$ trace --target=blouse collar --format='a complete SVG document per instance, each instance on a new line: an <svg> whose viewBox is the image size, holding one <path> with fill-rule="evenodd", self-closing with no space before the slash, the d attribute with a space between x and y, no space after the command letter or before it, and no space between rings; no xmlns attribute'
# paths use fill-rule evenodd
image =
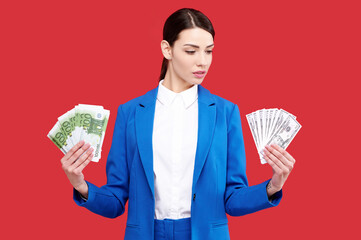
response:
<svg viewBox="0 0 361 240"><path fill-rule="evenodd" d="M185 90L179 93L177 93L169 89L163 85L164 79L162 79L159 83L158 93L157 98L161 103L167 106L169 106L177 95L180 95L183 101L185 108L187 108L198 99L198 84L194 84L191 88Z"/></svg>

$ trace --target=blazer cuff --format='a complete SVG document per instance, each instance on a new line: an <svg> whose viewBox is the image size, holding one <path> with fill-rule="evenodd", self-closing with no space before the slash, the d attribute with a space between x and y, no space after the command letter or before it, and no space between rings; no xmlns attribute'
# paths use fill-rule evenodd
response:
<svg viewBox="0 0 361 240"><path fill-rule="evenodd" d="M283 194L283 193L282 189L272 195L273 196L268 197L267 192L267 185L270 181L271 179L268 180L262 183L260 183L265 185L264 189L265 187L266 196L270 205L272 206L276 206L279 205L280 202L282 198Z"/></svg>
<svg viewBox="0 0 361 240"><path fill-rule="evenodd" d="M95 192L96 186L91 183L87 181L86 182L88 186L88 199L86 199L82 196L81 195L74 187L73 190L73 199L78 206L82 206L85 207L90 204L94 199Z"/></svg>

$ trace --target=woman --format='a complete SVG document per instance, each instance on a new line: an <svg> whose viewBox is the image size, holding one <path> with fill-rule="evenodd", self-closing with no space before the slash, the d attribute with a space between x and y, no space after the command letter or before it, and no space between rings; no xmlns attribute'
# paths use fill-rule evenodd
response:
<svg viewBox="0 0 361 240"><path fill-rule="evenodd" d="M114 218L124 213L128 198L128 215L124 239L208 239L230 239L226 213L232 216L239 216L278 205L282 197L282 188L295 162L290 154L278 146L267 146L263 153L267 162L274 169L272 178L258 185L248 186L245 153L239 110L237 105L212 93L200 85L211 64L215 32L209 19L199 11L186 7L173 13L165 22L161 47L164 58L158 86L145 94L119 106L114 129L112 144L107 161L107 184L100 188L85 180L82 172L94 155L88 145L81 141L69 151L61 160L63 168L74 189L74 200L77 204L105 217Z"/></svg>

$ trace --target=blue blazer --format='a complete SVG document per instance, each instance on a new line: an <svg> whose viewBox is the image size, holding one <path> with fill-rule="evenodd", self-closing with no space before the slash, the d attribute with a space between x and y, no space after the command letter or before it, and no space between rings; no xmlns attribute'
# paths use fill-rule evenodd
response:
<svg viewBox="0 0 361 240"><path fill-rule="evenodd" d="M270 179L258 185L248 186L248 181L246 175L246 159L239 108L236 104L213 94L208 90L198 84L198 108L199 113L198 138L195 161L192 189L191 218L192 240L229 240L230 238L226 213L231 216L240 216L278 205L282 197L282 190L273 195L272 200L268 199L266 186ZM73 193L73 198L77 205L82 206L97 214L110 218L118 217L125 212L125 205L129 198L128 211L124 240L154 240L154 220L155 206L152 140L153 124L158 86L143 95L127 102L119 106L114 129L112 143L106 164L107 184L99 188L86 180L89 187L88 200L84 201L74 188Z"/></svg>

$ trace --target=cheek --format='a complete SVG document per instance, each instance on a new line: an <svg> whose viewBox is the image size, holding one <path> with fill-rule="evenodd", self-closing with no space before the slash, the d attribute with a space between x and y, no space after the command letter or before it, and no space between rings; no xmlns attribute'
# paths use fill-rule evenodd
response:
<svg viewBox="0 0 361 240"><path fill-rule="evenodd" d="M191 56L184 55L180 55L179 57L175 59L176 67L177 69L182 70L188 70L192 69L193 65L193 60Z"/></svg>
<svg viewBox="0 0 361 240"><path fill-rule="evenodd" d="M186 71L186 69L190 69L192 68L194 64L193 63L193 59L190 57L183 59L182 64L183 67Z"/></svg>

